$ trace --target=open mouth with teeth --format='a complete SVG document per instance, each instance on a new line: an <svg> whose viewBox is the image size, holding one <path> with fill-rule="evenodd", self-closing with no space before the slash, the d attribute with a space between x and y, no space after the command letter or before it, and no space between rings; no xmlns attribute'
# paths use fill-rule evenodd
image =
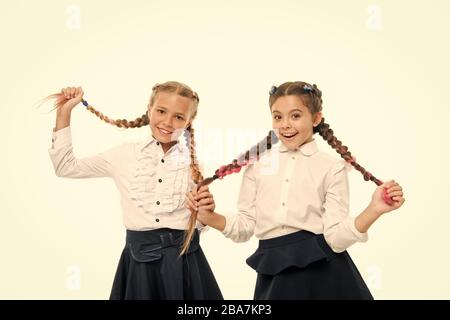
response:
<svg viewBox="0 0 450 320"><path fill-rule="evenodd" d="M162 135L167 136L172 134L173 132L160 128L158 128L159 131Z"/></svg>
<svg viewBox="0 0 450 320"><path fill-rule="evenodd" d="M294 133L281 133L281 136L284 138L289 140L294 138L298 133L298 132Z"/></svg>

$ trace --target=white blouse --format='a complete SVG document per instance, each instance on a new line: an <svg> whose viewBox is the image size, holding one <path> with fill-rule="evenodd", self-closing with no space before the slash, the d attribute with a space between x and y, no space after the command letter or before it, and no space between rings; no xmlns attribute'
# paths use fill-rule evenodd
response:
<svg viewBox="0 0 450 320"><path fill-rule="evenodd" d="M367 233L360 233L356 228L354 222L355 218L349 215L349 191L347 170L348 166L344 160L339 160L319 150L314 140L303 145L295 151L290 151L284 144L274 146L270 151L265 152L259 161L247 167L243 175L238 202L238 214L226 216L226 224L223 234L236 242L247 241L253 234L261 240L286 235L301 230L305 230L318 234L323 234L327 242L334 252L342 252L355 242L365 242L368 238Z"/></svg>
<svg viewBox="0 0 450 320"><path fill-rule="evenodd" d="M190 169L190 155L187 147L178 142L165 155L159 142L151 136L144 141L131 143L127 142L93 156L79 159L74 155L70 127L66 127L57 131L53 131L52 138L52 147L48 150L57 176L68 178L89 178L108 177L113 179L120 193L124 225L127 229L140 231L161 228L169 228L183 230L187 228L190 212L184 206L186 192L195 185L191 178ZM197 222L197 228L203 228L201 224Z"/></svg>

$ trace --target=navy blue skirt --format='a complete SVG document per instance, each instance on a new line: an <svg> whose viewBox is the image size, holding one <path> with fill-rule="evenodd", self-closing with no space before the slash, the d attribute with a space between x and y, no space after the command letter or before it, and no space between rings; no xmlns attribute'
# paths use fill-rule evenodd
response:
<svg viewBox="0 0 450 320"><path fill-rule="evenodd" d="M258 272L254 296L255 300L278 299L315 299L319 300L338 299L369 300L373 298L361 275L347 252L337 253L333 252L326 242L322 234L316 234L303 230L291 234L271 239L259 241L259 246L255 253L247 259L247 264Z"/></svg>
<svg viewBox="0 0 450 320"><path fill-rule="evenodd" d="M176 230L164 228L148 231L135 231L127 230L126 237L126 244L121 256L114 280L110 297L111 300L122 300L126 299L141 300L145 299L158 300L223 300L222 295L215 278L199 244L199 234L197 229L188 251L185 255L179 256L184 235L184 230Z"/></svg>

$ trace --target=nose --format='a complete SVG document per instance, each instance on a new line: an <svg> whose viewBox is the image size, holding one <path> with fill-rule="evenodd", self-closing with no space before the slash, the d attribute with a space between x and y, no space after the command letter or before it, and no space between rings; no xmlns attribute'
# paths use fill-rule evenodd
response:
<svg viewBox="0 0 450 320"><path fill-rule="evenodd" d="M173 127L173 121L172 117L167 116L163 119L162 123L164 127L168 129L172 129Z"/></svg>
<svg viewBox="0 0 450 320"><path fill-rule="evenodd" d="M291 127L291 125L288 117L285 117L282 122L281 128L282 127L283 129L287 129Z"/></svg>

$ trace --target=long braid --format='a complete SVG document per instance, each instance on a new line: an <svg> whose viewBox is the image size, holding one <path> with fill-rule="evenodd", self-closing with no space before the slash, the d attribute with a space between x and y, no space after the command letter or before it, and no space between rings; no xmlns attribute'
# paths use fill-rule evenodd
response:
<svg viewBox="0 0 450 320"><path fill-rule="evenodd" d="M187 129L187 131L189 135L188 142L188 146L190 153L191 161L190 165L192 177L193 181L197 184L203 180L203 177L201 173L198 165L198 161L196 155L196 145L194 137L194 129L191 124Z"/></svg>
<svg viewBox="0 0 450 320"><path fill-rule="evenodd" d="M280 96L295 95L302 99L302 100L313 116L322 111L322 93L316 84L311 85L305 82L296 82L288 82L284 83L278 87L272 87L272 91L269 100L270 108ZM346 161L362 174L365 181L371 181L380 186L383 182L379 180L354 160L350 152L346 146L342 145L342 142L335 137L333 131L328 124L324 123L324 118L322 118L320 123L315 127L313 129L313 133L317 133Z"/></svg>
<svg viewBox="0 0 450 320"><path fill-rule="evenodd" d="M141 117L134 119L136 120L129 121L125 119L120 119L114 120L105 115L91 106L86 100L82 99L81 102L85 106L87 110L91 112L99 118L109 124L116 126L120 128L138 128L149 124L149 118L146 112ZM51 99L55 99L54 107L51 111L58 109L64 105L67 100L62 93L53 94L48 96L41 100L40 105Z"/></svg>
<svg viewBox="0 0 450 320"><path fill-rule="evenodd" d="M349 163L358 171L362 174L365 181L371 181L375 182L378 186L382 184L382 182L374 176L368 171L354 160L347 146L342 145L342 142L335 137L333 131L328 124L324 122L324 118L323 117L318 126L314 128L314 131L318 133L345 161Z"/></svg>
<svg viewBox="0 0 450 320"><path fill-rule="evenodd" d="M199 187L203 185L208 185L212 182L217 179L223 179L224 176L234 173L240 172L241 168L246 165L251 164L258 160L263 153L267 150L271 149L273 144L278 143L278 138L273 130L271 130L266 137L259 142L248 150L237 157L237 159L233 159L231 163L222 166L216 170L214 175L203 180Z"/></svg>
<svg viewBox="0 0 450 320"><path fill-rule="evenodd" d="M339 154L343 159L354 167L358 171L362 174L365 181L372 181L379 186L382 182L374 176L363 167L354 160L352 156L350 151L348 151L348 147L343 145L341 141L336 138L333 131L330 127L329 124L325 123L325 119L323 117L320 123L315 127L313 129L313 133L317 133ZM310 91L312 100L312 105L318 105L320 110L322 110L322 93L319 89L316 84L312 85L313 90Z"/></svg>
<svg viewBox="0 0 450 320"><path fill-rule="evenodd" d="M190 125L185 132L186 143L190 151L190 155L191 159L190 166L192 179L196 184L200 186L203 181L203 177L200 171L196 155L194 132L192 125ZM184 241L181 250L180 255L184 254L188 249L194 235L196 225L197 217L197 212L192 212L190 216L186 232L185 233Z"/></svg>
<svg viewBox="0 0 450 320"><path fill-rule="evenodd" d="M95 109L84 100L82 100L83 104L84 105L85 105L87 110L88 110L94 114L99 118L109 124L122 128L138 128L149 124L149 119L147 113L143 114L141 117L134 119L136 120L129 121L125 119L119 119L115 120L111 119L107 116Z"/></svg>

